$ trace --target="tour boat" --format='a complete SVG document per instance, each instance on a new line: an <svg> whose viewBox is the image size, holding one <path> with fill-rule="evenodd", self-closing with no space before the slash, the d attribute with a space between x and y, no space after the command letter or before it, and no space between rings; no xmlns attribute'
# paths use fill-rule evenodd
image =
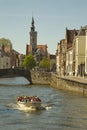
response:
<svg viewBox="0 0 87 130"><path fill-rule="evenodd" d="M17 104L21 107L27 107L31 108L40 109L41 107L41 99L39 97L35 96L19 96L17 99Z"/></svg>

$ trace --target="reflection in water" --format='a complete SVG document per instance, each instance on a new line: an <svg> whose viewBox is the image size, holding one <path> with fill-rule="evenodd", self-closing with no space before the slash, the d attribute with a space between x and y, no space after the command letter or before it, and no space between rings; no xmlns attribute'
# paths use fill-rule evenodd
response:
<svg viewBox="0 0 87 130"><path fill-rule="evenodd" d="M36 85L29 85L29 82L24 79L25 78L19 77L21 78L16 78L0 79L0 123L0 130L44 130L86 130L87 128L87 97L81 96L83 95L74 94L67 92L60 91L56 89L49 87L51 86L47 86L41 85L42 86ZM41 109L42 110L35 111L29 110L25 108L21 108L17 105L16 98L20 95L30 95L28 96L36 95L40 97L42 101L42 108L45 108L45 110Z"/></svg>
<svg viewBox="0 0 87 130"><path fill-rule="evenodd" d="M28 80L22 77L15 77L13 78L1 78L0 81L0 86L3 85L5 86L6 84L6 86L11 85L26 85L30 84Z"/></svg>

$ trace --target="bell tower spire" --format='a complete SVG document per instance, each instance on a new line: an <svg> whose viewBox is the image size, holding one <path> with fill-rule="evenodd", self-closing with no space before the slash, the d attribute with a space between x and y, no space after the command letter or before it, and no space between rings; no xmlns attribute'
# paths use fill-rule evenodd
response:
<svg viewBox="0 0 87 130"><path fill-rule="evenodd" d="M31 28L30 37L30 52L31 54L35 54L37 46L37 32L35 30L34 21L34 17L32 16Z"/></svg>
<svg viewBox="0 0 87 130"><path fill-rule="evenodd" d="M34 26L34 19L32 15L32 26Z"/></svg>
<svg viewBox="0 0 87 130"><path fill-rule="evenodd" d="M31 31L34 31L35 30L34 23L34 19L32 15L32 20L31 27Z"/></svg>

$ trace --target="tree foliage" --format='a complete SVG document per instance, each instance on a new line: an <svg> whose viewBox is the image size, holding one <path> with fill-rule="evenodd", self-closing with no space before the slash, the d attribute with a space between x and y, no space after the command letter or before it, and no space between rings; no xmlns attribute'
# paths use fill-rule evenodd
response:
<svg viewBox="0 0 87 130"><path fill-rule="evenodd" d="M46 57L42 57L44 58L40 61L40 67L46 69L44 70L49 70L50 68L50 59L49 61Z"/></svg>
<svg viewBox="0 0 87 130"><path fill-rule="evenodd" d="M34 59L33 55L29 54L31 55L27 55L24 60L23 63L23 67L24 67L28 70L30 70L36 66L36 61Z"/></svg>
<svg viewBox="0 0 87 130"><path fill-rule="evenodd" d="M9 39L1 38L0 41L0 46L4 45L5 46L12 46L12 44L10 40Z"/></svg>

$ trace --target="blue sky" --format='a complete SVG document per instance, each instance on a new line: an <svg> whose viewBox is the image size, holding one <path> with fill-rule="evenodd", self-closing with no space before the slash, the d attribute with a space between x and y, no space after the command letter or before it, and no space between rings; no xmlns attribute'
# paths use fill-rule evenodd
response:
<svg viewBox="0 0 87 130"><path fill-rule="evenodd" d="M30 38L29 34L31 25L32 15L33 15L35 22L35 30L38 32L37 41L38 44L47 44L49 53L54 54L56 53L57 45L57 44L61 39L65 38L65 33L66 27L69 29L80 29L81 26L83 26L87 25L87 0L0 0L0 38L7 38L11 40L12 44L14 49L21 53L26 53L26 44L30 42Z"/></svg>

